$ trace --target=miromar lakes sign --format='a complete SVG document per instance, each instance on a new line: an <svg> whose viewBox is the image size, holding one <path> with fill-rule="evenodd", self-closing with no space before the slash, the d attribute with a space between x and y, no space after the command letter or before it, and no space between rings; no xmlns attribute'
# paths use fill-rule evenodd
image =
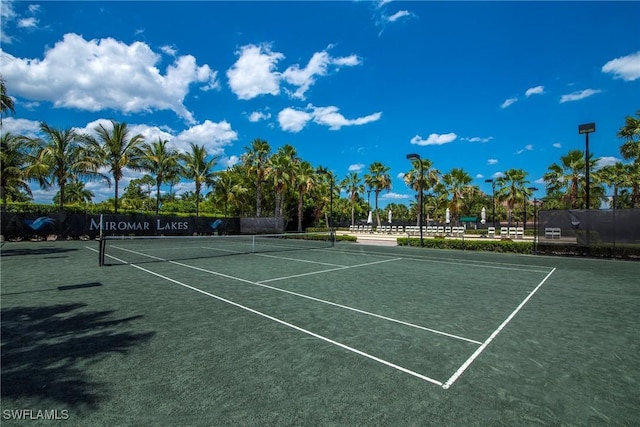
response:
<svg viewBox="0 0 640 427"><path fill-rule="evenodd" d="M118 215L113 214L99 215L60 213L43 214L3 212L1 220L1 234L6 237L19 237L56 235L74 237L85 236L94 237L100 234L102 223L102 234L109 235L146 235L225 234L234 234L240 232L240 218L212 218L165 216L152 216L140 214Z"/></svg>

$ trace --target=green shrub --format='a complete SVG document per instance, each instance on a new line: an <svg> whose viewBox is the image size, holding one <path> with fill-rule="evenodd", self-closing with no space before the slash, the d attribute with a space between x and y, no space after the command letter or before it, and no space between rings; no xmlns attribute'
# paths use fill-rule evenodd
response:
<svg viewBox="0 0 640 427"><path fill-rule="evenodd" d="M438 249L451 249L466 250L489 251L527 254L533 252L533 242L518 242L510 240L473 240L451 239L446 239L442 237L437 237L430 239L423 239L424 247ZM412 237L408 238L403 237L396 240L399 246L420 246L420 239Z"/></svg>

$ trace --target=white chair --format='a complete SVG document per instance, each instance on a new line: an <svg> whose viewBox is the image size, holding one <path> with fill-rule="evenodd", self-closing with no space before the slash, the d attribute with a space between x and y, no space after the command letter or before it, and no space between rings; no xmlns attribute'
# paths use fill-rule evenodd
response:
<svg viewBox="0 0 640 427"><path fill-rule="evenodd" d="M488 235L490 238L494 238L495 236L495 227L491 226L493 227L488 227Z"/></svg>
<svg viewBox="0 0 640 427"><path fill-rule="evenodd" d="M508 230L509 238L515 238L516 236L516 228L514 227L509 227Z"/></svg>
<svg viewBox="0 0 640 427"><path fill-rule="evenodd" d="M500 229L500 237L501 239L505 239L509 237L508 230L509 232L508 228L502 227Z"/></svg>
<svg viewBox="0 0 640 427"><path fill-rule="evenodd" d="M516 227L515 233L517 239L523 239L524 237L524 228L522 227Z"/></svg>

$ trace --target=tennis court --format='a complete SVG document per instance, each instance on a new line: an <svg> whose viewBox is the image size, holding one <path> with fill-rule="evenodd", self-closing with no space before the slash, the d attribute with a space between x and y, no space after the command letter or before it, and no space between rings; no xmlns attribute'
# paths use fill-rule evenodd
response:
<svg viewBox="0 0 640 427"><path fill-rule="evenodd" d="M637 366L640 289L640 266L634 262L514 255L336 243L335 248L319 240L302 249L279 239L256 251L256 242L230 245L219 237L202 241L136 239L109 242L102 267L98 267L98 242L33 242L5 243L2 249L2 409L67 410L70 423L98 425L166 423L186 425L431 424L631 424L640 417L640 371Z"/></svg>

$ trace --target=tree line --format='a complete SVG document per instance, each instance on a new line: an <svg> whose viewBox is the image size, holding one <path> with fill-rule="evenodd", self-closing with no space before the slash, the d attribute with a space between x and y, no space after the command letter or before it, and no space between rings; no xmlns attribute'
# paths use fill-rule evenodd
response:
<svg viewBox="0 0 640 427"><path fill-rule="evenodd" d="M299 231L321 219L328 225L330 212L334 223L357 223L372 213L378 226L387 217L378 206L380 194L391 189L390 168L379 161L370 164L363 176L353 171L342 178L322 165L316 166L301 158L293 146L285 144L273 152L269 142L257 138L246 147L238 163L224 170L214 170L220 159L209 154L204 146L191 143L189 152L181 153L170 148L170 141L159 138L149 142L140 134L132 135L126 123L111 120L109 124L98 124L90 136L72 129L56 129L43 122L39 125L42 137L32 138L3 132L1 138L1 162L0 189L3 208L9 203L32 200L30 184L36 182L44 188L58 188L54 201L62 211L66 204L92 204L93 194L84 187L87 182L98 180L115 189L113 197L96 205L104 211L118 213L119 209L165 212L203 213L227 216L281 216L288 222L296 220ZM412 168L404 174L404 183L417 192L421 187L424 195L422 206L418 206L418 196L409 205L392 203L387 206L396 221L416 221L419 216L442 222L447 208L454 221L464 216L478 216L483 207L488 208L488 222L533 217L531 196L534 190L524 169L510 169L491 181L491 195L481 191L467 172L458 167L444 173L435 168L431 160L424 158L411 162ZM604 205L614 208L640 208L640 109L634 117L628 116L617 134L621 138L620 153L627 162L596 168L599 159L590 154L590 207L596 209ZM541 200L544 209L577 209L586 207L585 153L573 149L549 166L543 177L546 194ZM7 94L4 82L0 77L0 105L2 116L15 112L12 98ZM119 187L126 169L143 172L141 178L131 180L121 196ZM177 196L173 187L183 180L193 182L195 190ZM169 185L169 192L160 192L163 185ZM490 217L495 209L496 218Z"/></svg>

